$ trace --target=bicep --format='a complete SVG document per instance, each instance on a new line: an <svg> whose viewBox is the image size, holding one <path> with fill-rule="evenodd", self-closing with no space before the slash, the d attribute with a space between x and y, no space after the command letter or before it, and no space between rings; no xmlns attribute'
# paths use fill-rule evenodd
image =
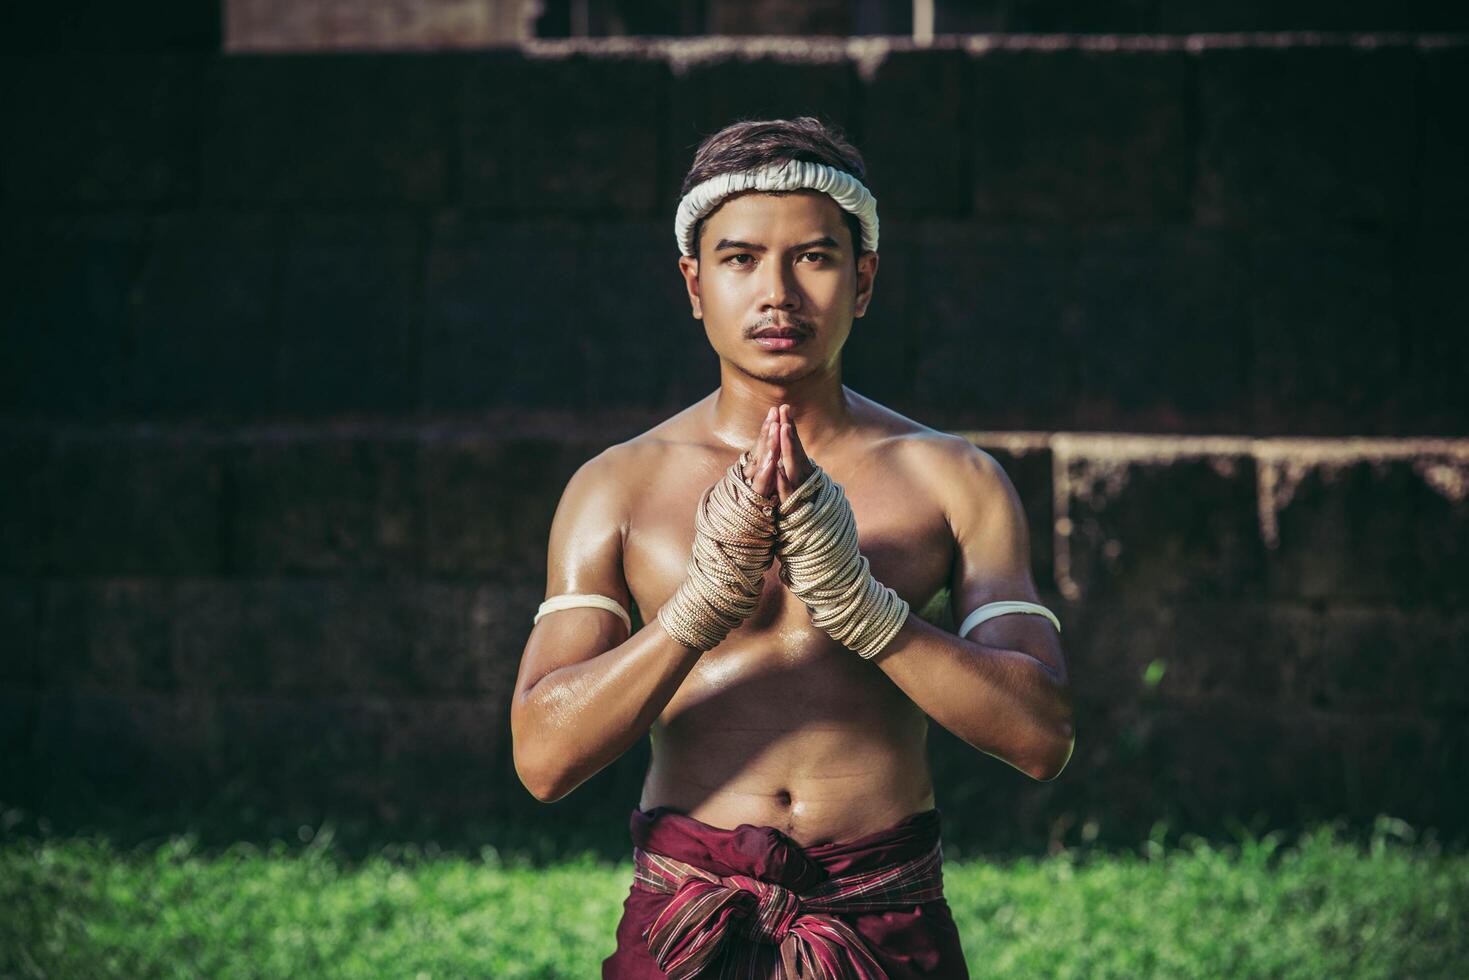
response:
<svg viewBox="0 0 1469 980"><path fill-rule="evenodd" d="M622 551L625 516L617 470L606 452L584 463L569 480L556 509L549 534L545 598L571 593L596 594L612 598L628 611L631 607L630 592L623 573ZM531 627L515 688L518 695L557 669L593 658L628 639L628 628L620 618L605 609L581 606L548 613ZM535 610L525 610L526 620L529 624Z"/></svg>
<svg viewBox="0 0 1469 980"><path fill-rule="evenodd" d="M1030 535L1021 499L1004 469L992 456L971 445L959 452L956 475L950 483L949 521L955 536L955 557L950 584L952 609L957 630L972 611L993 601L1012 600L1040 603L1030 563ZM1064 661L1055 624L1042 615L1011 613L994 616L973 627L965 638L977 643L1023 652L1064 674Z"/></svg>

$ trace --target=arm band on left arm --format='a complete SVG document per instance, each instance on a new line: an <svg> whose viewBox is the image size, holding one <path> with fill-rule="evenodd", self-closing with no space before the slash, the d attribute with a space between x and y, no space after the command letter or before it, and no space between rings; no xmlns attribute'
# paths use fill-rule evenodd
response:
<svg viewBox="0 0 1469 980"><path fill-rule="evenodd" d="M1025 613L1043 615L1051 620L1059 633L1061 629L1061 624L1055 614L1042 605L1020 600L1003 600L985 604L973 610L964 620L957 635L964 639L974 627L991 618L1011 613Z"/></svg>

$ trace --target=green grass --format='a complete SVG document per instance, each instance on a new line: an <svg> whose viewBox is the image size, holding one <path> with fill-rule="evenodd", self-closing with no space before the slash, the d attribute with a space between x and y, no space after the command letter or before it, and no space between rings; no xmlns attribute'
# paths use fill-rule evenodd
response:
<svg viewBox="0 0 1469 980"><path fill-rule="evenodd" d="M0 977L395 977L595 978L609 952L632 868L583 855L546 867L487 848L471 856L404 844L355 861L334 848L329 825L308 844L235 845L206 854L192 836L174 837L161 846L120 848L101 837L13 837L0 840ZM1346 840L1333 825L1320 825L1285 845L1277 833L1214 844L1187 834L1171 845L1156 836L1135 851L1069 850L1042 858L950 858L945 884L974 977L1465 977L1469 970L1469 857L1384 816L1368 840Z"/></svg>

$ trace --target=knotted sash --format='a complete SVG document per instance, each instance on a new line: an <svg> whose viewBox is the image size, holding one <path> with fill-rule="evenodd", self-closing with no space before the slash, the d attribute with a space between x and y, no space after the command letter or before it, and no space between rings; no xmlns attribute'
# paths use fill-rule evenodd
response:
<svg viewBox="0 0 1469 980"><path fill-rule="evenodd" d="M885 980L888 976L859 934L836 915L875 912L942 899L942 845L936 839L932 848L906 861L852 874L832 876L799 893L781 885L744 874L721 875L669 856L634 847L634 887L673 896L644 932L650 953L671 980L697 977L726 950L731 953L721 974L769 977L784 980Z"/></svg>

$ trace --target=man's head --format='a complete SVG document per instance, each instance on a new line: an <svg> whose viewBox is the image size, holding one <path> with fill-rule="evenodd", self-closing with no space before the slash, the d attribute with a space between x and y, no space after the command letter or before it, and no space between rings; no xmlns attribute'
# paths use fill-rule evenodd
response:
<svg viewBox="0 0 1469 980"><path fill-rule="evenodd" d="M777 383L789 383L825 368L835 368L853 318L865 315L879 258L875 251L863 251L863 222L824 191L804 187L786 190L741 190L724 198L692 224L692 254L679 258L695 318L703 318L710 341L721 357L752 376ZM683 196L713 178L797 162L831 167L850 186L830 192L850 205L858 194L871 203L860 183L866 175L860 153L838 134L810 116L789 120L745 121L730 125L702 142L680 192ZM800 335L793 345L757 340L756 333L785 327L793 327ZM875 210L869 210L870 240L875 240Z"/></svg>

